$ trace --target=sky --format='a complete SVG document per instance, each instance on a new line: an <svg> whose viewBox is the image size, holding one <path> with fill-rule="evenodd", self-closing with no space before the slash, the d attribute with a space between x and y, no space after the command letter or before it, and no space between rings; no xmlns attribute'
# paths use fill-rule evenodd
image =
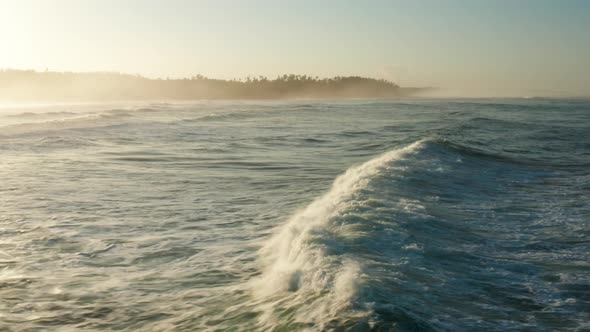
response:
<svg viewBox="0 0 590 332"><path fill-rule="evenodd" d="M115 71L154 77L189 77L197 74L224 79L263 75L273 78L284 73L306 74L320 77L357 75L389 79L403 86L432 86L465 93L541 95L556 94L590 96L590 1L582 0L496 0L426 0L414 1L376 0L232 0L0 0L0 68L7 68L61 71Z"/></svg>

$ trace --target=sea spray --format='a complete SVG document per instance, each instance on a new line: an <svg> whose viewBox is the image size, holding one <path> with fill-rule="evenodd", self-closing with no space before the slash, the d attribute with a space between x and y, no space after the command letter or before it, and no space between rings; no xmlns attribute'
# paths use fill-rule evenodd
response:
<svg viewBox="0 0 590 332"><path fill-rule="evenodd" d="M340 226L333 221L350 205L354 195L364 188L376 176L388 168L391 162L403 159L407 155L422 148L424 139L403 148L388 152L357 166L351 167L343 174L336 178L330 190L315 200L304 209L294 214L260 250L261 261L264 267L263 275L253 283L255 297L262 299L271 299L292 308L297 312L294 319L303 322L310 322L322 326L352 305L359 285L362 281L362 263L352 258L329 254L327 241L321 241L328 237L330 233L335 233ZM263 324L270 324L271 315L262 315ZM314 305L308 305L311 298ZM300 306L305 300L306 306ZM329 245L338 245L336 242Z"/></svg>

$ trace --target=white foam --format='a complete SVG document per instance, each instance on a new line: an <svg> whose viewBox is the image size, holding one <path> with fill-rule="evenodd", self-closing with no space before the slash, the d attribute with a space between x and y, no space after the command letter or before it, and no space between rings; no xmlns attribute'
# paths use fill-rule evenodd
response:
<svg viewBox="0 0 590 332"><path fill-rule="evenodd" d="M392 161L398 160L417 150L424 144L421 140L401 149L388 152L360 165L351 167L336 179L328 192L318 198L301 211L293 215L289 220L266 244L260 251L261 260L265 268L263 275L254 284L254 293L259 299L287 297L294 301L312 298L316 299L302 306L292 303L297 309L299 321L320 323L331 319L337 313L351 304L362 278L362 263L336 255L326 255L326 244L316 240L327 230L334 226L333 221L350 203L352 196L367 185L371 179L387 168ZM263 319L270 319L267 314Z"/></svg>

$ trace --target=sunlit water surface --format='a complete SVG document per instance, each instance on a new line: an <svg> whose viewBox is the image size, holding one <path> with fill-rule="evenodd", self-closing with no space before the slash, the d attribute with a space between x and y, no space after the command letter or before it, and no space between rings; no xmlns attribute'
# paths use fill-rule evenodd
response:
<svg viewBox="0 0 590 332"><path fill-rule="evenodd" d="M590 101L525 99L521 100L465 100L202 102L181 104L63 105L26 107L4 106L0 113L0 330L247 331L349 330L404 331L541 331L590 329Z"/></svg>

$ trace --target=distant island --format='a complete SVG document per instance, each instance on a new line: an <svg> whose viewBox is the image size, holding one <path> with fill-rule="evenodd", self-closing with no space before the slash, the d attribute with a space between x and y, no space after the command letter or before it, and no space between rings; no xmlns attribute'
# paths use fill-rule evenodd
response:
<svg viewBox="0 0 590 332"><path fill-rule="evenodd" d="M188 100L211 99L236 99L327 98L393 98L415 96L428 92L429 88L413 88L401 87L391 81L355 76L327 78L312 77L307 75L283 75L271 80L262 76L230 80L212 79L201 75L180 79L152 79L141 76L109 72L76 73L68 72L39 72L31 70L9 70L0 70L0 100L17 102L24 101L110 101L133 100Z"/></svg>

